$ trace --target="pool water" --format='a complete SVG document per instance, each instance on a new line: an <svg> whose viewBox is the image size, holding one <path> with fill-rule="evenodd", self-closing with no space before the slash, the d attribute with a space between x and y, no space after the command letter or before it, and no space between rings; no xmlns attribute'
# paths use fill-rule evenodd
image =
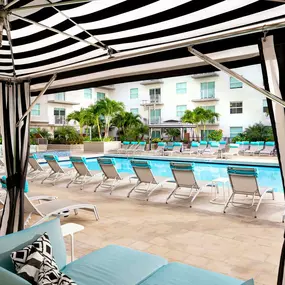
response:
<svg viewBox="0 0 285 285"><path fill-rule="evenodd" d="M221 177L228 177L227 170L227 166L236 166L238 165L216 164L210 163L195 163L195 168L194 172L197 180L210 181L216 178ZM258 182L261 187L265 187L266 186L274 188L275 192L283 192L282 187L282 183L280 171L279 167L269 167L253 166L259 170ZM169 165L169 161L159 160L148 160L150 163L152 168L153 174L159 176L172 177L172 173ZM123 172L134 173L130 163L130 160L126 158L114 158L116 162L116 167L119 172ZM87 159L87 165L90 170L101 170L96 159ZM72 167L72 164L69 162L61 162L60 165L66 167ZM254 167L252 166L241 166L244 167Z"/></svg>

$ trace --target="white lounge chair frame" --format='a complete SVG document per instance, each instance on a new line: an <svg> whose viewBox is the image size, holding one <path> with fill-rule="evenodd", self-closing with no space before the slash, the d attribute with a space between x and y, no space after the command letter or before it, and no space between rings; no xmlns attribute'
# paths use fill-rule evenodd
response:
<svg viewBox="0 0 285 285"><path fill-rule="evenodd" d="M53 155L48 155L44 156L47 162L51 169L49 173L47 175L41 182L42 185L44 181L49 180L55 185L56 182L61 178L65 176L71 175L72 171L72 169L68 170L70 171L65 171L59 164L57 160L57 157Z"/></svg>
<svg viewBox="0 0 285 285"><path fill-rule="evenodd" d="M131 146L129 142L126 144L123 143L120 149L117 150L117 152L118 154L123 153L125 153L127 149Z"/></svg>
<svg viewBox="0 0 285 285"><path fill-rule="evenodd" d="M265 144L265 148L259 152L259 156L262 155L273 155L275 147L275 145L266 145L266 142Z"/></svg>
<svg viewBox="0 0 285 285"><path fill-rule="evenodd" d="M33 180L43 175L46 175L49 169L51 168L49 166L44 168L44 167L41 166L34 155L30 155L28 159L28 161L30 166L30 170L27 174L27 177L30 178L31 178L31 182L35 181Z"/></svg>
<svg viewBox="0 0 285 285"><path fill-rule="evenodd" d="M188 199L192 198L190 201L190 209L192 206L192 204L201 191L202 189L202 185L199 185L195 177L193 170L191 170L192 164L190 163L179 163L171 162L170 164L174 179L175 179L176 186L169 195L166 200L166 204L168 204L168 200L173 196L174 198L183 199ZM177 191L182 188L186 188L190 190L189 194L179 193L177 193ZM196 193L193 195L194 191Z"/></svg>
<svg viewBox="0 0 285 285"><path fill-rule="evenodd" d="M229 173L229 178L232 189L232 193L229 198L224 208L224 213L226 213L226 210L231 202L232 206L244 208L252 208L255 202L255 198L258 196L259 200L255 209L255 219L257 216L257 212L263 199L267 193L271 193L273 201L275 199L274 195L274 191L272 187L266 187L260 188L258 184L256 176L252 174L245 174L243 173L250 172L254 173L255 169L253 168L241 168L229 167L228 170L235 171L238 173ZM235 195L253 196L250 203L237 202L234 201Z"/></svg>
<svg viewBox="0 0 285 285"><path fill-rule="evenodd" d="M164 182L168 182L169 178L154 176L151 170L150 166L147 161L137 160L132 160L131 163L138 180L136 184L134 186L129 192L127 196L129 198L132 192L134 191L138 193L142 193L146 194L146 201L148 201L150 196L158 187L162 187ZM143 188L139 188L139 186L143 184L147 185ZM154 185L154 187L150 186Z"/></svg>
<svg viewBox="0 0 285 285"><path fill-rule="evenodd" d="M129 173L121 173L119 174L115 166L114 162L110 157L110 163L106 164L105 164L103 159L98 159L98 162L101 168L104 175L103 176L103 180L95 187L94 192L96 192L99 187L106 188L110 189L110 195L111 195L113 191L117 186L117 184L125 178L129 178L130 181L132 177ZM110 181L111 179L111 183L107 183Z"/></svg>
<svg viewBox="0 0 285 285"><path fill-rule="evenodd" d="M259 153L260 149L260 146L258 145L251 145L250 143L250 147L249 149L244 151L244 154L248 154L253 155Z"/></svg>
<svg viewBox="0 0 285 285"><path fill-rule="evenodd" d="M75 175L71 178L70 182L66 185L66 189L67 188L72 184L80 184L80 189L83 190L85 184L95 179L95 178L99 178L100 174L102 177L103 173L102 171L90 171L87 167L85 158L83 157L78 156L78 157L73 156L69 158L71 159L70 160L73 165L73 166L76 171Z"/></svg>
<svg viewBox="0 0 285 285"><path fill-rule="evenodd" d="M25 211L28 215L25 222L25 226L26 226L31 218L32 214L36 214L42 217L40 220L33 224L34 225L40 224L52 216L56 215L57 216L61 216L64 211L74 211L75 215L77 215L79 209L83 209L91 211L93 211L95 216L96 220L99 220L99 215L96 206L91 204L81 204L75 201L69 200L56 200L48 202L43 203L38 205L34 205L26 194L24 196L24 209Z"/></svg>
<svg viewBox="0 0 285 285"><path fill-rule="evenodd" d="M222 153L221 156L222 158L226 159L228 158L236 155L237 157L239 154L240 150L239 146L237 147L232 147L231 149L231 143L229 146L229 151L227 152Z"/></svg>
<svg viewBox="0 0 285 285"><path fill-rule="evenodd" d="M157 154L159 155L160 153L163 157L164 156L165 148L166 144L165 143L162 145L158 145L157 148L149 151L147 152L150 154L156 155Z"/></svg>

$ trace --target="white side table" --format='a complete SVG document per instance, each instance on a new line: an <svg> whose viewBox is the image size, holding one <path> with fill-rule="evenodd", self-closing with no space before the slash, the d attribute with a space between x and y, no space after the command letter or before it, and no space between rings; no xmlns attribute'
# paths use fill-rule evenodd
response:
<svg viewBox="0 0 285 285"><path fill-rule="evenodd" d="M71 237L71 261L74 261L74 234L83 230L84 230L84 226L78 224L72 223L68 223L61 226L62 234L63 236L67 236L70 235Z"/></svg>
<svg viewBox="0 0 285 285"><path fill-rule="evenodd" d="M211 185L211 195L212 199L209 201L214 204L218 204L222 205L226 203L226 195L228 198L230 194L229 179L227 178L220 177L216 179L214 179L212 180ZM219 184L222 184L223 200L223 202L220 202L216 200L222 196L219 195L220 191ZM226 193L225 187L227 183L227 196ZM213 193L213 189L214 191L214 196Z"/></svg>

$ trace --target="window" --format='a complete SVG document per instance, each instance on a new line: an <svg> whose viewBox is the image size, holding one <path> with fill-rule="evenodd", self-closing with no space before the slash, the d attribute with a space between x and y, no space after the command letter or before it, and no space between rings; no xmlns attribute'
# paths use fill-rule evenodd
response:
<svg viewBox="0 0 285 285"><path fill-rule="evenodd" d="M97 92L97 101L100 100L105 99L105 93L99 92Z"/></svg>
<svg viewBox="0 0 285 285"><path fill-rule="evenodd" d="M161 138L161 132L158 130L154 130L156 131L152 131L151 137L152 139L155 138Z"/></svg>
<svg viewBox="0 0 285 285"><path fill-rule="evenodd" d="M201 99L214 98L215 98L215 82L202 82L200 86L201 88L200 92L201 94Z"/></svg>
<svg viewBox="0 0 285 285"><path fill-rule="evenodd" d="M132 114L137 115L138 115L139 111L138 108L131 108L130 111Z"/></svg>
<svg viewBox="0 0 285 285"><path fill-rule="evenodd" d="M31 111L31 115L34 116L40 116L40 104L38 103L36 104L35 104Z"/></svg>
<svg viewBox="0 0 285 285"><path fill-rule="evenodd" d="M92 99L92 89L90 88L86 89L84 89L84 98L87 99Z"/></svg>
<svg viewBox="0 0 285 285"><path fill-rule="evenodd" d="M239 114L243 113L243 102L230 102L230 114Z"/></svg>
<svg viewBox="0 0 285 285"><path fill-rule="evenodd" d="M138 88L131 88L130 91L130 99L137 99L138 97Z"/></svg>
<svg viewBox="0 0 285 285"><path fill-rule="evenodd" d="M150 103L160 103L161 101L161 89L159 88L154 88L156 89L151 89L149 90L150 98Z"/></svg>
<svg viewBox="0 0 285 285"><path fill-rule="evenodd" d="M59 93L58 92L55 96L55 100L61 101L65 101L65 93L63 92Z"/></svg>
<svg viewBox="0 0 285 285"><path fill-rule="evenodd" d="M208 138L209 134L213 132L213 130L204 130L206 131L202 130L201 131L201 139L204 140L208 140Z"/></svg>
<svg viewBox="0 0 285 285"><path fill-rule="evenodd" d="M181 118L184 114L187 109L187 106L185 105L179 105L177 106L176 107L176 117L177 117Z"/></svg>
<svg viewBox="0 0 285 285"><path fill-rule="evenodd" d="M210 111L215 112L215 106L201 106L203 109L208 110L212 110ZM212 123L213 124L214 122L215 124L217 119L215 118L212 120L207 121L207 123Z"/></svg>
<svg viewBox="0 0 285 285"><path fill-rule="evenodd" d="M65 116L66 112L65 108L54 108L54 114L55 124L65 124Z"/></svg>
<svg viewBox="0 0 285 285"><path fill-rule="evenodd" d="M243 83L235 78L234 77L230 77L230 89L234 89L241 88L243 87Z"/></svg>
<svg viewBox="0 0 285 285"><path fill-rule="evenodd" d="M235 137L241 133L243 132L243 127L230 127L230 138L234 138Z"/></svg>
<svg viewBox="0 0 285 285"><path fill-rule="evenodd" d="M152 124L156 124L161 123L161 109L156 109L154 110L150 110L150 123Z"/></svg>
<svg viewBox="0 0 285 285"><path fill-rule="evenodd" d="M187 84L186 82L182 82L180 83L176 83L176 94L186 94L187 92Z"/></svg>
<svg viewBox="0 0 285 285"><path fill-rule="evenodd" d="M267 113L269 112L268 109L267 99L264 99L263 102L263 113L269 114Z"/></svg>

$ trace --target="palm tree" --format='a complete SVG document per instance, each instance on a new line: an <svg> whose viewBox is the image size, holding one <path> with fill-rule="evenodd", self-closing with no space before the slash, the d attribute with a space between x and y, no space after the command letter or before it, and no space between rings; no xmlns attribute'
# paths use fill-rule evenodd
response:
<svg viewBox="0 0 285 285"><path fill-rule="evenodd" d="M124 136L126 135L126 131L128 128L139 127L142 125L141 117L140 115L136 115L130 112L126 112L125 111L118 113L112 120L111 124L115 126L119 129L119 133Z"/></svg>
<svg viewBox="0 0 285 285"><path fill-rule="evenodd" d="M100 108L100 105L99 107L97 102L96 104L90 105L86 110L84 114L86 125L92 126L96 126L98 131L98 135L100 139L102 139L101 130L101 124L102 124L101 120L102 112Z"/></svg>
<svg viewBox="0 0 285 285"><path fill-rule="evenodd" d="M106 139L109 135L109 129L111 124L111 120L119 113L124 111L124 104L121 102L120 102L107 98L100 100L95 105L104 117L105 121L105 137Z"/></svg>
<svg viewBox="0 0 285 285"><path fill-rule="evenodd" d="M175 139L175 137L177 137L181 135L181 133L179 129L177 128L169 128L167 129L166 130L166 134L170 136L172 141L176 140Z"/></svg>
<svg viewBox="0 0 285 285"><path fill-rule="evenodd" d="M197 107L203 109L203 111L201 111L201 123L203 124L204 130L204 137L205 135L207 121L209 123L214 123L216 119L218 119L220 115L217 113L209 109L205 109L200 107Z"/></svg>
<svg viewBox="0 0 285 285"><path fill-rule="evenodd" d="M198 125L201 121L201 112L198 112L200 111L196 109L200 107L198 107L193 110L186 110L182 118L181 117L181 121L187 123L194 124L195 126L196 137L199 137L199 132Z"/></svg>
<svg viewBox="0 0 285 285"><path fill-rule="evenodd" d="M83 128L86 124L86 118L85 111L86 113L85 109L81 108L80 111L73 111L72 113L68 114L67 119L68 122L72 120L73 120L79 123L80 130L80 134L82 134L83 130Z"/></svg>

